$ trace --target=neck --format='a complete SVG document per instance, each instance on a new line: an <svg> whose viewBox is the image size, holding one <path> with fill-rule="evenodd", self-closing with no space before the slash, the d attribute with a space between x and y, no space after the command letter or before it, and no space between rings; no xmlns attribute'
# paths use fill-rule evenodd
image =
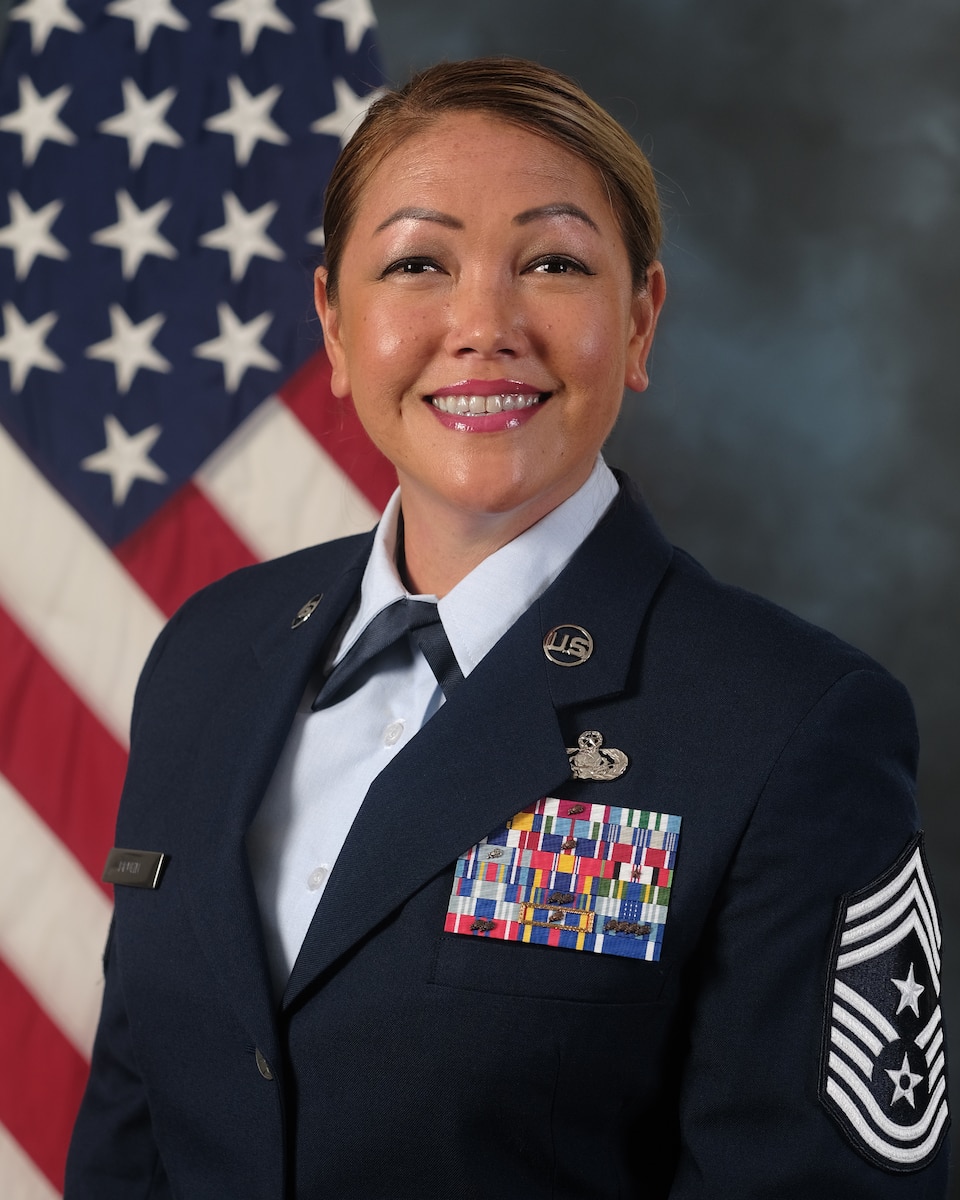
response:
<svg viewBox="0 0 960 1200"><path fill-rule="evenodd" d="M404 585L412 592L442 597L484 560L532 526L550 511L554 505L500 514L479 514L444 511L440 513L426 509L401 488L402 507L398 532L397 563Z"/></svg>
<svg viewBox="0 0 960 1200"><path fill-rule="evenodd" d="M443 597L485 559L529 529L571 496L585 483L594 467L590 462L574 473L561 477L553 486L526 498L522 498L523 486L518 487L519 496L501 488L493 489L489 498L497 497L505 506L502 512L476 505L477 489L452 489L444 494L425 487L398 468L401 497L402 543L398 545L398 566L405 585L415 592Z"/></svg>

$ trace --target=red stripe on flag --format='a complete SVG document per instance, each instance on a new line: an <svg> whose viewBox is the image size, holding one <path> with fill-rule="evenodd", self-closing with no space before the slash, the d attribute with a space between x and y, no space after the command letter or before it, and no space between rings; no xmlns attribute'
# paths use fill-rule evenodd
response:
<svg viewBox="0 0 960 1200"><path fill-rule="evenodd" d="M0 743L0 771L85 868L98 882L113 838L114 822L126 764L126 752L97 720L6 612L0 607Z"/></svg>
<svg viewBox="0 0 960 1200"><path fill-rule="evenodd" d="M63 1189L66 1149L87 1078L88 1066L82 1057L66 1039L4 962L0 959L0 1006L4 1015L0 1027L0 1121L58 1191Z"/></svg>
<svg viewBox="0 0 960 1200"><path fill-rule="evenodd" d="M192 482L188 481L142 526L114 549L115 556L160 609L169 616L195 591L234 570L255 563L257 558Z"/></svg>
<svg viewBox="0 0 960 1200"><path fill-rule="evenodd" d="M350 399L340 400L330 390L331 368L324 351L320 351L309 359L280 389L281 398L337 464L378 511L382 511L398 483L393 465L376 449L363 428Z"/></svg>

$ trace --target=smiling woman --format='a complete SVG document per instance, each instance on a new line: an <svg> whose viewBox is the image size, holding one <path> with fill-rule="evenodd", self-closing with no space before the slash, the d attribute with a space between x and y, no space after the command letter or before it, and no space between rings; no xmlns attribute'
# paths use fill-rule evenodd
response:
<svg viewBox="0 0 960 1200"><path fill-rule="evenodd" d="M624 386L640 391L648 385L645 366L664 293L662 268L648 264L640 287L634 286L626 244L615 212L594 167L553 141L483 112L442 113L395 148L369 174L337 263L331 298L330 267L317 271L316 298L337 394L351 395L368 433L396 467L403 494L407 578L422 591L442 596L487 555L513 539L573 494L586 481L619 411Z"/></svg>
<svg viewBox="0 0 960 1200"><path fill-rule="evenodd" d="M160 637L142 674L117 838L126 856L161 851L165 870L151 889L118 886L100 1030L68 1167L67 1200L181 1196L359 1200L723 1200L934 1199L945 1195L947 1106L939 992L940 932L913 795L917 735L904 688L864 654L758 598L721 584L663 538L632 482L608 469L600 452L628 389L641 392L664 292L658 208L650 165L624 131L571 81L532 62L483 60L435 66L375 103L336 166L326 201L326 259L314 288L334 385L396 468L399 485L376 530L238 573L191 598Z"/></svg>

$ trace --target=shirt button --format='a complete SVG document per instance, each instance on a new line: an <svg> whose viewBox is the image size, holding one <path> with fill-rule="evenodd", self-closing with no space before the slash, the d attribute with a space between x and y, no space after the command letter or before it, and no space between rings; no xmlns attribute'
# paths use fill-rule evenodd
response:
<svg viewBox="0 0 960 1200"><path fill-rule="evenodd" d="M329 868L328 864L322 864L311 871L307 878L307 886L309 890L314 891L319 890L324 884L329 873Z"/></svg>
<svg viewBox="0 0 960 1200"><path fill-rule="evenodd" d="M391 747L395 745L403 735L405 723L403 719L398 719L387 725L384 731L383 738L385 747Z"/></svg>
<svg viewBox="0 0 960 1200"><path fill-rule="evenodd" d="M255 1059L260 1074L265 1080L270 1081L274 1078L273 1072L269 1064L260 1050L256 1047L255 1054Z"/></svg>

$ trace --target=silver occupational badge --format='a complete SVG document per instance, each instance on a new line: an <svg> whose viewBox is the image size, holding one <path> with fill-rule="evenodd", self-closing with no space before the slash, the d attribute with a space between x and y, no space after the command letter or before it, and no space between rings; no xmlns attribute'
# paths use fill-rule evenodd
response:
<svg viewBox="0 0 960 1200"><path fill-rule="evenodd" d="M322 599L322 593L314 596L301 607L291 622L291 628L294 629L298 627L308 620L319 604Z"/></svg>
<svg viewBox="0 0 960 1200"><path fill-rule="evenodd" d="M837 926L825 1014L820 1097L860 1155L889 1171L906 1172L922 1169L935 1156L948 1126L944 1045L940 999L940 925L922 851L922 835L918 834L892 868L867 888L844 898Z"/></svg>
<svg viewBox="0 0 960 1200"><path fill-rule="evenodd" d="M577 666L587 661L593 653L594 643L591 634L585 629L577 625L566 624L552 628L542 641L544 652L549 661L560 666Z"/></svg>
<svg viewBox="0 0 960 1200"><path fill-rule="evenodd" d="M629 765L627 755L622 750L603 748L603 736L598 731L586 731L578 737L578 747L567 749L572 776L577 779L601 781L616 779L624 773Z"/></svg>

